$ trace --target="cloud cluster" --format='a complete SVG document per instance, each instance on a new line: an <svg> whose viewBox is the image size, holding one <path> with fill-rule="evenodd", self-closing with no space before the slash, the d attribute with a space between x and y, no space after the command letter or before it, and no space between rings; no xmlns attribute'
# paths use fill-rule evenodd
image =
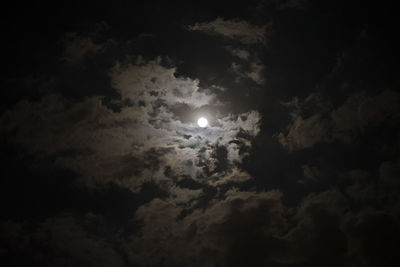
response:
<svg viewBox="0 0 400 267"><path fill-rule="evenodd" d="M400 266L397 254L400 242L400 204L399 189L400 163L397 150L400 146L397 130L389 133L394 147L378 145L382 156L367 170L355 169L349 164L339 170L333 161L313 150L310 157L298 158L299 154L275 149L276 139L271 138L274 121L282 117L274 107L265 109L267 131L260 137L255 157L247 158L255 137L260 134L261 114L254 109L240 113L228 113L223 97L231 93L229 87L204 87L199 80L178 75L175 68L166 66L161 57L150 60L138 57L130 62L118 61L106 71L114 97L100 95L71 99L61 94L49 94L35 100L22 100L0 115L0 134L5 142L18 151L16 158L5 162L18 161L10 170L27 168L10 178L29 173L23 181L4 182L11 190L4 200L15 193L16 209L9 218L0 217L0 257L10 266L164 266L289 266L293 267L318 266ZM400 121L399 92L387 90L375 95L360 93L350 95L338 107L318 94L312 94L304 99L294 98L284 105L290 109L292 119L286 129L278 135L278 142L290 151L312 148L317 144L339 142L350 144L371 129L398 128ZM261 88L265 83L265 67L261 59L266 43L267 25L257 26L243 20L218 18L214 21L197 23L187 29L224 37L222 45L234 58L228 65L237 82L250 81ZM65 59L71 64L68 68L79 68L95 54L103 53L107 45L71 32L62 39ZM271 5L277 9L302 6L306 1L258 1L267 8ZM40 160L46 164L45 182L35 183L43 173L30 174ZM199 128L196 123L199 116L206 116L210 123L209 127ZM62 173L52 172L53 165L69 171L65 182ZM17 214L42 205L44 212L34 210L28 215ZM19 162L20 154L29 154L29 163ZM276 99L269 92L256 95L271 96L272 104ZM71 185L76 174L80 186ZM14 185L28 188L23 190L13 189ZM34 204L25 205L32 197Z"/></svg>
<svg viewBox="0 0 400 267"><path fill-rule="evenodd" d="M60 40L60 42L63 46L64 50L64 54L63 59L70 63L75 63L80 61L87 55L91 53L93 54L100 53L104 52L107 44L105 43L96 43L91 37L85 36L80 35L75 32L70 32L65 34L64 34Z"/></svg>
<svg viewBox="0 0 400 267"><path fill-rule="evenodd" d="M222 199L216 202L204 211L197 210L180 220L176 220L182 209L170 202L156 199L141 207L136 213L136 219L143 221L143 227L137 234L132 236L127 244L130 255L129 259L140 267L143 262L148 266L158 266L162 264L169 266L213 266L217 265L226 266L233 264L232 257L238 253L247 253L239 250L254 248L253 238L262 239L274 238L270 235L281 233L285 227L283 216L284 208L281 202L281 192L275 191L261 193L249 192L242 192L235 190L230 190L225 193ZM264 253L256 257L264 257ZM252 246L252 248L246 248L246 246Z"/></svg>
<svg viewBox="0 0 400 267"><path fill-rule="evenodd" d="M176 202L172 196L164 199L155 198L148 203L139 207L132 220L140 223L142 227L129 235L109 234L102 217L91 212L79 218L66 214L48 218L37 226L9 221L0 223L0 238L10 256L16 253L24 257L17 258L20 266L31 262L68 266L94 265L103 266L277 266L377 266L383 263L387 266L395 266L400 262L395 256L400 238L400 230L396 218L389 213L366 208L359 210L353 210L349 199L339 191L334 189L319 193L312 193L295 208L287 208L282 201L282 193L276 190L264 192L246 191L231 189L217 197L205 208L195 210L183 218L181 214L185 207ZM50 250L55 253L45 254L45 250Z"/></svg>
<svg viewBox="0 0 400 267"><path fill-rule="evenodd" d="M195 123L201 110L217 110L222 104L213 92L199 87L199 81L183 77L174 77L175 69L162 66L161 59L146 61L139 57L134 64L117 63L109 72L113 86L121 96L121 100L114 100L121 107L118 111L111 109L103 103L101 96L88 97L81 101L70 100L60 95L48 95L36 102L23 100L1 116L2 134L9 135L10 141L24 147L34 154L55 157L57 165L70 169L80 174L82 182L90 186L101 186L111 181L137 191L143 182L152 181L161 184L171 184L180 177L187 176L204 183L221 183L219 179L226 182L243 180L247 175L238 170L238 164L246 154L242 152L244 147L251 146L251 139L258 134L260 115L255 111L239 114L226 114L209 112L211 126L201 130ZM185 106L185 111L175 110L178 105ZM186 121L180 118L189 115L190 120Z"/></svg>
<svg viewBox="0 0 400 267"><path fill-rule="evenodd" d="M261 26L252 25L246 21L238 19L226 20L219 17L212 22L196 23L195 25L186 27L191 31L200 31L209 34L222 36L226 37L230 40L234 40L236 43L225 46L225 49L238 59L231 63L230 71L237 76L235 81L238 82L245 78L253 81L258 85L263 85L265 81L265 66L258 57L257 53L254 52L254 47L249 49L250 46L257 45L266 45L266 41L267 31L269 24Z"/></svg>
<svg viewBox="0 0 400 267"><path fill-rule="evenodd" d="M204 32L208 34L217 34L225 37L230 39L237 40L242 43L247 45L252 44L266 44L266 32L268 25L256 26L258 25L253 25L244 20L236 19L226 20L218 16L215 20L208 22L197 23L187 28L191 31L200 31Z"/></svg>
<svg viewBox="0 0 400 267"><path fill-rule="evenodd" d="M226 46L225 48L233 55L238 58L244 60L248 60L250 56L250 52L244 49L236 48L235 48L231 46Z"/></svg>
<svg viewBox="0 0 400 267"><path fill-rule="evenodd" d="M305 8L305 7L307 4L308 0L268 0L266 1L262 1L262 5L269 4L275 5L278 10L280 9L293 8Z"/></svg>
<svg viewBox="0 0 400 267"><path fill-rule="evenodd" d="M247 78L259 85L263 85L265 82L264 74L265 70L265 66L259 61L257 60L247 65L246 67L247 64L242 64L234 62L231 65L231 71L237 75L236 81L239 83L240 79Z"/></svg>
<svg viewBox="0 0 400 267"><path fill-rule="evenodd" d="M397 91L386 90L377 95L367 95L363 93L356 93L348 97L344 103L339 107L335 109L329 102L314 94L311 95L302 101L295 97L291 102L284 104L292 109L292 121L287 127L287 131L279 133L279 142L290 150L295 150L309 148L318 143L328 143L337 140L347 143L352 141L369 128L387 124L390 128L400 123L400 108L398 104L400 101L400 95Z"/></svg>
<svg viewBox="0 0 400 267"><path fill-rule="evenodd" d="M4 264L23 266L40 265L65 266L82 266L86 265L101 266L114 266L121 267L126 266L124 260L111 243L100 238L86 229L91 225L102 219L97 216L89 213L82 220L66 214L55 217L51 217L47 219L34 228L30 225L26 223L2 222L0 225L0 238L6 246L8 251L8 255L19 254L19 259L2 258ZM26 227L31 227L33 231L27 231ZM50 250L52 253L45 253ZM16 239L11 241L11 237Z"/></svg>

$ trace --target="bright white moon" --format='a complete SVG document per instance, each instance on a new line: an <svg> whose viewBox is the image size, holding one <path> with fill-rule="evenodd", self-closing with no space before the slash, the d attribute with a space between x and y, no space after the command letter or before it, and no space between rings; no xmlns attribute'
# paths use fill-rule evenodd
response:
<svg viewBox="0 0 400 267"><path fill-rule="evenodd" d="M203 128L207 126L208 124L208 122L206 118L202 117L200 118L199 118L197 122L199 126Z"/></svg>

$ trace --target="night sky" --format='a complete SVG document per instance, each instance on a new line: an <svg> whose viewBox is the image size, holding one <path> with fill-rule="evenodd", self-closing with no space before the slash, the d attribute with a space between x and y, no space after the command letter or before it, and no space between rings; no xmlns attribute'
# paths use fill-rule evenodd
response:
<svg viewBox="0 0 400 267"><path fill-rule="evenodd" d="M239 267L299 267L318 266L379 267L400 266L400 75L398 11L389 2L292 0L222 1L177 2L149 1L56 1L52 4L18 2L3 8L1 17L0 128L1 163L0 194L0 265L6 267L32 266L53 267ZM197 120L203 116L209 121L206 127L199 127Z"/></svg>

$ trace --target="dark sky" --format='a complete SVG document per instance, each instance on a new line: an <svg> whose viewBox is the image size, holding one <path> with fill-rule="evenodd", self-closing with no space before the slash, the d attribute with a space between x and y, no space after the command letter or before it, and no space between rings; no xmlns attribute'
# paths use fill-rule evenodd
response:
<svg viewBox="0 0 400 267"><path fill-rule="evenodd" d="M383 2L287 0L173 2L150 1L55 1L53 5L17 2L3 10L1 18L1 41L0 106L1 179L0 186L0 266L75 267L79 266L200 267L270 266L275 267L340 266L386 267L400 265L400 117L398 15L395 7ZM208 118L209 125L203 129L196 124L199 117Z"/></svg>

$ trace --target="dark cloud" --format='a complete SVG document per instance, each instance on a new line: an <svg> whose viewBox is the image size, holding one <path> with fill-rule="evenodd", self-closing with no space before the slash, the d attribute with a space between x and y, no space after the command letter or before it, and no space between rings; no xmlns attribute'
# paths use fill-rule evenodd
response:
<svg viewBox="0 0 400 267"><path fill-rule="evenodd" d="M378 95L370 96L361 93L352 95L337 109L332 109L330 103L324 103L313 95L309 96L302 103L296 98L289 103L284 104L294 108L292 115L292 122L288 126L287 134L283 133L278 134L279 142L290 150L308 148L318 143L325 142L330 142L337 140L348 143L352 141L364 132L370 127L377 127L386 124L393 126L399 124L399 94L395 91L386 90ZM307 110L311 103L311 109Z"/></svg>
<svg viewBox="0 0 400 267"><path fill-rule="evenodd" d="M66 34L62 37L60 41L64 46L64 51L65 55L64 59L68 62L72 63L78 61L82 60L86 55L92 53L94 54L103 52L105 48L105 44L99 44L93 42L92 38L88 37L80 36L75 32L71 32Z"/></svg>
<svg viewBox="0 0 400 267"><path fill-rule="evenodd" d="M223 36L227 38L233 39L245 44L266 44L266 34L268 26L266 25L262 25L260 26L251 24L246 21L238 19L225 20L218 16L215 20L208 22L201 23L197 23L194 25L188 26L188 30L193 31L202 31L208 34L215 34Z"/></svg>
<svg viewBox="0 0 400 267"><path fill-rule="evenodd" d="M282 214L282 208L280 204L280 192L271 192L260 194L256 194L249 192L228 191L225 195L225 199L216 202L203 212L197 210L177 222L175 218L179 215L180 209L171 203L156 199L136 212L136 218L143 220L145 225L137 235L132 237L128 248L137 248L136 243L143 244L135 256L135 250L130 250L130 258L133 264L141 265L144 261L150 266L156 266L163 264L178 266L190 265L195 266L212 266L216 264L229 264L230 254L234 252L236 245L245 245L242 241L252 242L241 234L243 229L250 225L255 235L264 229L273 228L269 231L275 232L275 227L280 228L280 222ZM152 245L155 240L161 245L156 248ZM169 247L170 241L174 240L175 248Z"/></svg>
<svg viewBox="0 0 400 267"><path fill-rule="evenodd" d="M367 213L362 214L351 223L349 223L349 232L352 240L352 244L354 244L355 256L354 256L358 261L360 265L369 266L379 265L384 266L395 266L399 264L399 260L398 257L394 256L399 247L400 230L397 219L387 214L383 213L365 212Z"/></svg>
<svg viewBox="0 0 400 267"><path fill-rule="evenodd" d="M8 69L1 74L0 153L2 176L0 180L0 262L7 266L289 266L399 266L397 254L400 242L399 155L400 144L399 113L398 42L395 37L395 11L387 6L345 1L252 0L243 2L162 3L158 1L115 3L109 6L105 2L53 5L51 12L44 11L44 4L15 6L4 18L4 65ZM196 123L200 117L208 118L209 125L202 129Z"/></svg>
<svg viewBox="0 0 400 267"><path fill-rule="evenodd" d="M250 69L245 71L245 66L242 65L238 63L233 62L231 66L231 71L238 75L238 78L235 80L239 83L241 78L247 78L253 81L257 84L259 85L263 85L265 81L264 74L264 70L265 66L260 62L251 62L248 68Z"/></svg>
<svg viewBox="0 0 400 267"><path fill-rule="evenodd" d="M126 266L123 257L113 248L111 243L105 241L89 233L85 229L85 225L92 221L97 220L97 216L93 214L87 214L86 218L82 221L68 215L49 218L38 226L32 231L27 232L27 225L10 222L3 222L1 226L1 237L6 243L6 256L3 263L12 266L44 265L46 266L55 265L62 266L87 265L85 264L100 266Z"/></svg>
<svg viewBox="0 0 400 267"><path fill-rule="evenodd" d="M235 56L239 58L240 59L244 60L248 60L250 55L250 53L246 50L244 49L234 48L230 46L228 46L225 48Z"/></svg>

